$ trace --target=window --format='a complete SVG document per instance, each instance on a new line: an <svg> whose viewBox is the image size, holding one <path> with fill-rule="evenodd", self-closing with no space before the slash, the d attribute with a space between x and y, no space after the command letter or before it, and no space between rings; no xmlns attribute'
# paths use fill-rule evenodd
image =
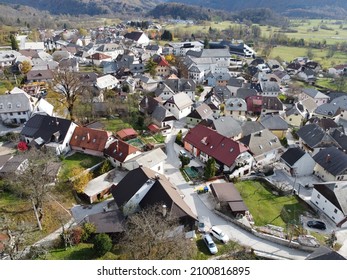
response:
<svg viewBox="0 0 347 280"><path fill-rule="evenodd" d="M317 194L317 198L320 198L320 194Z"/></svg>
<svg viewBox="0 0 347 280"><path fill-rule="evenodd" d="M0 103L0 109L3 109L3 103Z"/></svg>
<svg viewBox="0 0 347 280"><path fill-rule="evenodd" d="M334 209L334 213L337 213L337 209Z"/></svg>
<svg viewBox="0 0 347 280"><path fill-rule="evenodd" d="M11 109L12 108L12 104L10 103L8 103L8 108Z"/></svg>

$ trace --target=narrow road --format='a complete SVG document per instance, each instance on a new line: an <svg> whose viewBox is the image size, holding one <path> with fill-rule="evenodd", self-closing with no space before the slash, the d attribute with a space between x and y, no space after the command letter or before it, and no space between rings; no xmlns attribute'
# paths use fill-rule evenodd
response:
<svg viewBox="0 0 347 280"><path fill-rule="evenodd" d="M209 209L196 192L194 192L194 187L186 183L179 170L180 161L179 160L177 154L180 148L175 142L174 144L175 136L178 131L177 129L173 129L171 134L167 136L166 141L167 160L164 166L165 174L169 179L169 181L177 186L185 196L184 198L185 202L189 205L193 212L199 216L208 216L212 225L217 225L225 231L230 237L233 240L244 246L250 247L254 249L280 258L289 259L295 259L302 260L306 258L309 253L277 244L263 239L259 238L217 215L213 211L213 209Z"/></svg>

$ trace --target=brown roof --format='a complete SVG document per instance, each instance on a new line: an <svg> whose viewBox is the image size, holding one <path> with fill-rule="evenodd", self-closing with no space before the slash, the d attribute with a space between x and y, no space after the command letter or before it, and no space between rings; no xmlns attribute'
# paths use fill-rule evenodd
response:
<svg viewBox="0 0 347 280"><path fill-rule="evenodd" d="M130 154L135 153L140 150L135 147L121 140L116 140L115 142L111 143L109 147L105 150L105 154L115 159L120 162L124 162L124 161Z"/></svg>
<svg viewBox="0 0 347 280"><path fill-rule="evenodd" d="M229 206L233 212L247 211L248 209L246 205L245 205L241 196L237 189L235 187L233 183L214 183L210 185L211 190L214 196L221 202L227 202Z"/></svg>
<svg viewBox="0 0 347 280"><path fill-rule="evenodd" d="M112 57L101 53L94 53L94 54L87 57L87 59L102 60L106 59L110 59Z"/></svg>
<svg viewBox="0 0 347 280"><path fill-rule="evenodd" d="M107 131L98 130L85 127L76 127L70 141L70 144L73 148L73 146L101 152L104 150L107 141L110 135Z"/></svg>
<svg viewBox="0 0 347 280"><path fill-rule="evenodd" d="M206 154L212 157L217 161L224 164L229 167L233 164L238 156L243 152L247 151L249 149L243 144L238 142L224 136L211 129L199 124L190 130L185 137L183 141L187 142Z"/></svg>
<svg viewBox="0 0 347 280"><path fill-rule="evenodd" d="M121 139L123 139L134 136L136 137L139 134L132 128L127 128L123 129L117 132L116 135Z"/></svg>
<svg viewBox="0 0 347 280"><path fill-rule="evenodd" d="M169 182L164 175L157 174L152 170L146 167L140 167L131 171L119 182L117 186L113 185L111 189L112 194L116 203L120 207L127 203L146 182L150 179L155 180L155 182L152 187L142 200L140 204L143 207L160 203L164 203L173 214L179 215L180 218L184 215L191 217L195 221L197 218L188 205L184 201L180 195L176 187Z"/></svg>
<svg viewBox="0 0 347 280"><path fill-rule="evenodd" d="M49 80L53 79L53 73L52 71L47 69L48 70L32 70L27 73L27 80Z"/></svg>

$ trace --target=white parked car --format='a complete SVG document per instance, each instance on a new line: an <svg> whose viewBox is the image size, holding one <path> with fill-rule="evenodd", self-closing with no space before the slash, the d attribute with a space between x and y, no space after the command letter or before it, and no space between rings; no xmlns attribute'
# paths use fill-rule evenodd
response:
<svg viewBox="0 0 347 280"><path fill-rule="evenodd" d="M216 254L218 251L217 247L213 240L209 234L204 234L203 236L203 240L208 248L211 254Z"/></svg>
<svg viewBox="0 0 347 280"><path fill-rule="evenodd" d="M224 233L220 228L216 226L212 226L210 230L210 234L217 239L223 243L226 243L230 240L227 234Z"/></svg>

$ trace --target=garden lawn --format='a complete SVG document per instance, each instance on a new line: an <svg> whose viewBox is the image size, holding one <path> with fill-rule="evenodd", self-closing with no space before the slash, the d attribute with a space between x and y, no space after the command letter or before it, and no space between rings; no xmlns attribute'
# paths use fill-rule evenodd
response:
<svg viewBox="0 0 347 280"><path fill-rule="evenodd" d="M105 128L104 129L111 132L116 132L125 128L132 128L132 125L129 124L118 118L116 119L109 119L101 120L101 124L102 122L105 126Z"/></svg>
<svg viewBox="0 0 347 280"><path fill-rule="evenodd" d="M67 180L71 175L71 171L76 167L80 167L86 169L91 167L104 160L103 158L98 157L80 153L77 152L72 155L63 159L62 164L62 168L60 172L60 176L62 180Z"/></svg>
<svg viewBox="0 0 347 280"><path fill-rule="evenodd" d="M285 227L287 223L292 223L299 224L299 216L308 210L304 203L300 203L295 196L278 196L273 194L263 183L256 181L243 181L235 184L235 185L253 217L256 226L262 226L268 224Z"/></svg>
<svg viewBox="0 0 347 280"><path fill-rule="evenodd" d="M71 247L66 250L64 249L59 249L51 251L49 253L46 258L49 260L90 260L95 259L93 248L93 244L80 243L80 244Z"/></svg>

